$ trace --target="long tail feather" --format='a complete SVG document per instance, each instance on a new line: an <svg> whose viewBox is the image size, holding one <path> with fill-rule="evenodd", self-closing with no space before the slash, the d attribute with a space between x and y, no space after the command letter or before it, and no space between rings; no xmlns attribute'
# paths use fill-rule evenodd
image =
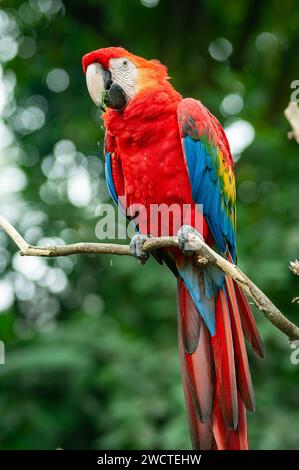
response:
<svg viewBox="0 0 299 470"><path fill-rule="evenodd" d="M243 333L247 333L255 350L260 353L264 350L252 316L245 295L244 298L231 279L226 279L223 287L219 289L215 302L216 334L211 336L202 317L198 313L188 289L180 277L178 283L178 329L180 357L185 399L192 444L194 449L215 449L219 450L230 449L248 449L248 441L246 417L246 408L253 411L255 404Z"/></svg>
<svg viewBox="0 0 299 470"><path fill-rule="evenodd" d="M245 295L239 286L234 282L234 285L239 308L242 325L243 330L246 337L248 341L251 345L253 350L260 358L264 358L265 354L263 344L256 326L255 320L252 313L249 305Z"/></svg>
<svg viewBox="0 0 299 470"><path fill-rule="evenodd" d="M224 289L220 289L216 301L216 333L214 337L212 337L212 345L215 364L216 374L220 379L219 382L218 398L227 425L232 429L236 429L238 422L237 388L236 383L235 365L234 358L234 352L228 303Z"/></svg>
<svg viewBox="0 0 299 470"><path fill-rule="evenodd" d="M203 422L210 420L213 398L213 370L210 340L210 336L205 325L195 308L189 293L182 280L179 280L179 285L178 289L179 297L179 335L182 339L183 349L181 353L181 357L183 377L187 385L192 398L194 408L198 417ZM195 345L195 335L197 335L197 340ZM187 306L190 311L185 311ZM190 346L191 341L192 349Z"/></svg>
<svg viewBox="0 0 299 470"><path fill-rule="evenodd" d="M265 353L263 344L256 326L255 320L252 313L246 297L242 290L234 280L233 282L234 288L238 303L241 321L243 330L246 338L251 346L253 350L260 358L264 358ZM229 252L227 256L230 262L233 263L233 260Z"/></svg>
<svg viewBox="0 0 299 470"><path fill-rule="evenodd" d="M206 450L210 449L213 436L211 422L204 423L199 419L198 414L194 405L192 395L186 378L188 374L186 368L185 352L179 325L178 338L179 336L179 349L181 364L183 379L183 384L186 406L189 428L191 439L193 449L198 450Z"/></svg>
<svg viewBox="0 0 299 470"><path fill-rule="evenodd" d="M214 449L219 450L225 450L227 447L227 442L229 431L226 424L221 408L220 403L218 399L219 395L219 389L220 381L218 377L216 377L215 390L214 402L212 423L213 429L213 433L215 442Z"/></svg>
<svg viewBox="0 0 299 470"><path fill-rule="evenodd" d="M253 390L247 355L239 313L239 310L233 284L231 278L227 277L226 280L226 289L228 296L232 333L234 346L237 381L238 388L243 401L248 411L254 411L255 407L255 403Z"/></svg>

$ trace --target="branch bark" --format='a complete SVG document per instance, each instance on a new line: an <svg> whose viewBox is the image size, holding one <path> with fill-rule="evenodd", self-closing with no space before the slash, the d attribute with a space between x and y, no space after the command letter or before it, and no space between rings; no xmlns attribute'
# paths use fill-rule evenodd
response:
<svg viewBox="0 0 299 470"><path fill-rule="evenodd" d="M288 138L290 139L294 139L299 145L299 109L298 105L294 102L291 101L288 106L285 110L284 113L292 128L292 129L293 130L288 133Z"/></svg>
<svg viewBox="0 0 299 470"><path fill-rule="evenodd" d="M211 248L200 238L194 234L189 234L189 246L197 255L197 261L199 265L210 263L228 275L243 289L245 293L251 297L258 308L271 323L289 337L290 341L299 340L299 328L287 319L263 292L235 265L222 257ZM126 256L131 256L130 248L128 245L103 243L80 243L67 245L43 246L30 246L19 233L4 217L0 216L0 226L13 241L19 249L22 256L29 256L50 257L67 256L75 254L106 254ZM142 248L146 251L152 251L160 248L179 247L177 237L159 237L146 240Z"/></svg>

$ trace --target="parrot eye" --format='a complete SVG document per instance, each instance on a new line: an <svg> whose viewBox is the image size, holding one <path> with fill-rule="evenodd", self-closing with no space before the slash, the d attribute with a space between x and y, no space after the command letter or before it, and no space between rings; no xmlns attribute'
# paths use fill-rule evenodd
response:
<svg viewBox="0 0 299 470"><path fill-rule="evenodd" d="M129 65L129 61L126 59L125 58L122 62L122 64L121 64L124 69L127 69Z"/></svg>

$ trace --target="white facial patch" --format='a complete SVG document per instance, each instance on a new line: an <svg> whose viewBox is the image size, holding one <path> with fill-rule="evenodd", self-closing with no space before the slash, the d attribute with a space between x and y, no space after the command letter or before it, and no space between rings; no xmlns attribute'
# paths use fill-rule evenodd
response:
<svg viewBox="0 0 299 470"><path fill-rule="evenodd" d="M116 58L110 59L109 65L109 69L111 73L112 81L120 85L130 99L135 95L136 91L137 77L137 69L135 65L126 58L123 58Z"/></svg>

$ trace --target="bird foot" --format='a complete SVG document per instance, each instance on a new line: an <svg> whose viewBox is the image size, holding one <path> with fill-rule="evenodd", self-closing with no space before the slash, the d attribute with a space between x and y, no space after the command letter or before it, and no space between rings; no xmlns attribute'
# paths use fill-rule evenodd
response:
<svg viewBox="0 0 299 470"><path fill-rule="evenodd" d="M149 253L144 250L143 249L143 245L148 238L150 238L150 235L135 234L132 238L130 244L130 251L132 255L133 256L137 259L140 264L145 264L149 257Z"/></svg>
<svg viewBox="0 0 299 470"><path fill-rule="evenodd" d="M192 226L188 225L183 225L179 230L177 234L177 236L179 247L184 254L188 256L192 255L193 251L194 251L190 244L189 243L189 235L192 234L197 236L202 239L203 239L202 235L194 228Z"/></svg>

